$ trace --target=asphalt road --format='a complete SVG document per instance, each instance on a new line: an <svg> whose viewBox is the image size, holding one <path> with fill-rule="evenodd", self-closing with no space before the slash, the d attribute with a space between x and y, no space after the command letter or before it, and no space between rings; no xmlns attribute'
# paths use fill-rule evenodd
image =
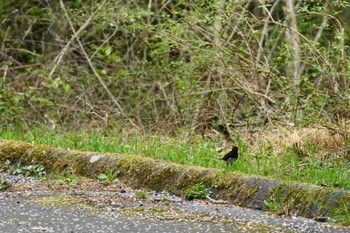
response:
<svg viewBox="0 0 350 233"><path fill-rule="evenodd" d="M23 232L75 232L131 232L244 232L244 229L237 229L233 226L222 224L215 224L195 222L177 222L157 220L130 218L124 217L117 213L92 211L76 208L60 208L26 201L15 198L10 198L3 194L0 194L0 232L12 233Z"/></svg>
<svg viewBox="0 0 350 233"><path fill-rule="evenodd" d="M0 192L0 232L8 233L27 232L58 232L62 233L91 232L163 232L192 232L208 232L212 233L221 232L252 232L267 233L271 232L286 233L343 233L350 232L350 227L337 227L307 219L292 217L275 216L261 211L244 208L226 204L219 204L206 200L196 200L190 201L165 193L150 192L143 198L137 197L135 190L125 187L122 183L114 182L100 182L93 179L80 178L73 182L66 182L59 180L38 180L28 177L10 175L0 172L0 180L9 180L13 183L10 188Z"/></svg>
<svg viewBox="0 0 350 233"><path fill-rule="evenodd" d="M103 209L99 210L90 210L82 208L78 206L66 207L62 207L42 204L34 202L29 199L16 197L11 197L5 193L0 193L0 232L12 233L23 232L112 232L214 232L316 232L350 232L350 228L335 228L325 224L309 220L296 218L284 218L266 215L258 211L229 206L221 206L187 203L175 204L184 209L201 213L206 213L221 214L222 217L227 217L233 221L220 222L182 221L175 221L158 218L151 219L125 216L116 209L112 211ZM241 222L238 225L236 221Z"/></svg>

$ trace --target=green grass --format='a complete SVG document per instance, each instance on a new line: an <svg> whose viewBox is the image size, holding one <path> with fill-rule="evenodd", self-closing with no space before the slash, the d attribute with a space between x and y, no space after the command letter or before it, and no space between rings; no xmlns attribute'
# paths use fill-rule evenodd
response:
<svg viewBox="0 0 350 233"><path fill-rule="evenodd" d="M45 144L60 148L101 152L111 152L123 154L135 154L171 161L176 163L223 169L227 169L225 162L219 159L224 155L216 152L214 142L202 139L171 138L165 141L159 136L146 136L135 133L126 137L120 134L114 135L107 135L97 132L89 133L53 132L49 130L39 129L29 132L25 132L18 130L0 130L0 138L34 142L41 144ZM339 158L328 158L321 162L313 154L306 158L301 158L292 150L286 148L284 156L277 157L272 154L268 147L262 145L259 152L255 155L250 153L246 144L238 137L235 142L240 145L240 158L229 169L248 174L268 176L280 179L300 181L315 184L322 184L346 189L350 190L350 165L349 161Z"/></svg>

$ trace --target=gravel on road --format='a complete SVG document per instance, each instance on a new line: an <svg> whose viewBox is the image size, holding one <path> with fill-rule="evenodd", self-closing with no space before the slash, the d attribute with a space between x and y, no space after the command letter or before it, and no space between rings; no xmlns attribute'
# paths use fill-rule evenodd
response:
<svg viewBox="0 0 350 233"><path fill-rule="evenodd" d="M0 180L9 180L12 185L8 188L0 192L0 232L126 232L287 232L343 233L350 232L350 228L344 227L337 227L307 219L291 217L271 215L267 213L231 205L214 203L207 200L195 200L189 201L182 198L165 193L159 193L148 191L132 190L116 180L102 182L94 179L80 178L66 180L62 179L37 179L20 175L15 176L4 172L0 172ZM136 192L145 192L145 198L137 197Z"/></svg>

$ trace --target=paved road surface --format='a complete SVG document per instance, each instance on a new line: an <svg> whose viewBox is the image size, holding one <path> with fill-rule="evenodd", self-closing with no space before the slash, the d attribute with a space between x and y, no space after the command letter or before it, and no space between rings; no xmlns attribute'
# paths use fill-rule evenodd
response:
<svg viewBox="0 0 350 233"><path fill-rule="evenodd" d="M128 218L115 214L84 210L85 209L66 209L29 202L18 199L9 198L0 193L0 232L8 233L27 232L87 232L126 232L191 232L243 232L243 229L234 229L233 226L221 224L177 222L157 220L154 221L145 219Z"/></svg>
<svg viewBox="0 0 350 233"><path fill-rule="evenodd" d="M235 221L238 219L246 221L246 224L234 224L218 222L214 223L206 222L202 222L170 221L162 219L148 219L123 216L119 211L91 210L81 208L77 206L69 207L61 207L36 203L26 199L9 197L7 193L0 193L0 232L12 233L23 232L110 232L214 232L316 232L350 232L350 228L333 228L321 223L303 219L282 218L266 215L258 211L228 206L220 206L200 204L178 204L181 208L203 213L219 213L223 216L227 216ZM258 229L252 225L260 221ZM267 223L270 228L261 223Z"/></svg>
<svg viewBox="0 0 350 233"><path fill-rule="evenodd" d="M0 179L5 180L10 180L12 184L10 188L0 192L0 232L8 233L27 232L57 232L61 233L116 232L126 233L141 232L202 232L208 232L212 233L221 232L253 232L266 233L271 232L294 233L341 233L350 232L350 228L338 228L322 223L306 219L274 216L263 212L224 204L216 204L206 201L187 201L182 198L163 193L152 193L143 198L137 198L134 190L126 187L122 184L117 182L100 182L93 179L78 178L75 182L68 182L48 180L39 180L6 174L0 172Z"/></svg>

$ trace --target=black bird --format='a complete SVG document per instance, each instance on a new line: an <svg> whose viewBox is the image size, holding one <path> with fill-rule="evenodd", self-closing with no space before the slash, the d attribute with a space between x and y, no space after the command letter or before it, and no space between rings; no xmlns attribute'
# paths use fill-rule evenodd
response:
<svg viewBox="0 0 350 233"><path fill-rule="evenodd" d="M222 160L226 161L227 165L228 167L228 165L233 163L234 162L238 159L238 146L233 146L232 150L223 157Z"/></svg>

